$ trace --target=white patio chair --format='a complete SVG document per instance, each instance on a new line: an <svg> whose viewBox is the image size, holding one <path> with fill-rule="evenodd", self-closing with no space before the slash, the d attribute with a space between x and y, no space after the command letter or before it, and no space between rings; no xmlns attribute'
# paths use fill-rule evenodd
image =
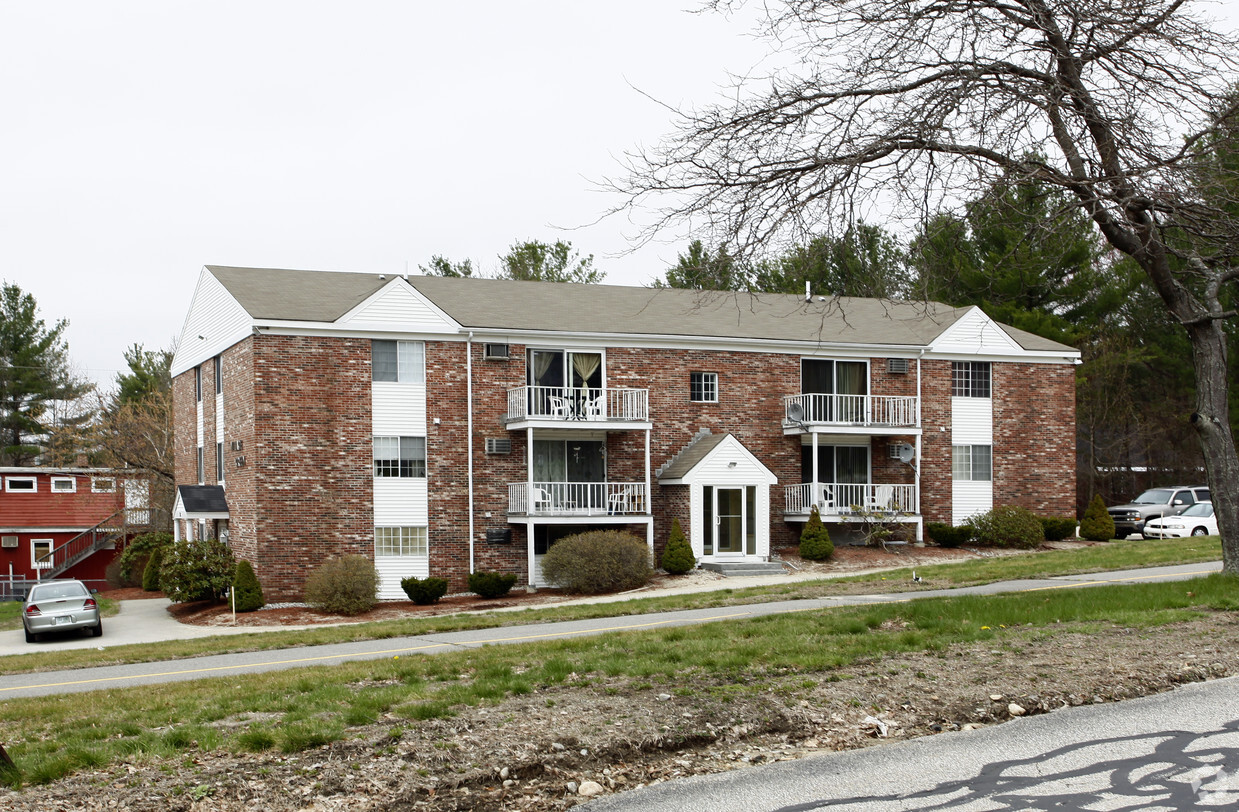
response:
<svg viewBox="0 0 1239 812"><path fill-rule="evenodd" d="M549 512L552 508L552 502L550 494L544 489L536 486L532 491L531 510L534 512Z"/></svg>
<svg viewBox="0 0 1239 812"><path fill-rule="evenodd" d="M632 489L626 486L608 495L608 514L626 514L630 512L632 497Z"/></svg>
<svg viewBox="0 0 1239 812"><path fill-rule="evenodd" d="M868 508L872 512L891 512L894 490L894 485L878 485L873 488L873 493Z"/></svg>
<svg viewBox="0 0 1239 812"><path fill-rule="evenodd" d="M829 486L822 486L817 504L819 516L833 511L835 503L833 489Z"/></svg>
<svg viewBox="0 0 1239 812"><path fill-rule="evenodd" d="M558 396L548 396L549 410L549 417L557 419L567 419L568 413L568 402L566 398Z"/></svg>
<svg viewBox="0 0 1239 812"><path fill-rule="evenodd" d="M603 397L600 395L594 398L583 401L583 415L586 420L601 420L603 417Z"/></svg>

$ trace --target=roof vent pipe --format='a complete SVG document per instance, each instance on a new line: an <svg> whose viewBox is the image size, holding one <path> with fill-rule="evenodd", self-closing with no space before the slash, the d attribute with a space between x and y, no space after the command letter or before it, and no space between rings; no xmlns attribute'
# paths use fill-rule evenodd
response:
<svg viewBox="0 0 1239 812"><path fill-rule="evenodd" d="M805 284L805 302L807 303L812 301L810 281L806 279Z"/></svg>

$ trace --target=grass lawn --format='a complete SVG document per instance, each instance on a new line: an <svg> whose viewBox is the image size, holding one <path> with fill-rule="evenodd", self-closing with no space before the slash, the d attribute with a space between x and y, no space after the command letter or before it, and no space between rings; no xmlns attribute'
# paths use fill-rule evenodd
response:
<svg viewBox="0 0 1239 812"><path fill-rule="evenodd" d="M296 752L339 740L389 714L409 722L454 715L454 708L496 702L547 687L568 687L634 679L678 690L693 684L693 674L723 677L738 690L760 691L772 676L803 675L807 681L829 680L834 669L889 653L946 649L956 644L994 640L1000 646L1007 635L1081 633L1102 624L1141 628L1239 608L1235 578L1216 575L1187 582L1155 583L982 596L926 599L808 613L796 613L683 628L617 633L599 637L500 646L421 657L407 657L146 687L6 702L0 720L0 736L18 768L0 777L11 785L46 783L77 770L120 762L182 757L195 750Z"/></svg>
<svg viewBox="0 0 1239 812"><path fill-rule="evenodd" d="M387 621L298 631L241 634L153 644L46 652L0 657L0 674L77 668L126 663L148 662L244 651L274 650L291 647L412 636L434 633L558 621L634 615L656 612L830 596L940 588L1101 571L1220 560L1221 548L1218 536L1152 541L1121 541L1081 549L1046 551L916 568L923 582L912 584L910 570L893 570L845 578L827 578L740 589L725 589L685 595L637 598L617 603L573 605L515 611Z"/></svg>

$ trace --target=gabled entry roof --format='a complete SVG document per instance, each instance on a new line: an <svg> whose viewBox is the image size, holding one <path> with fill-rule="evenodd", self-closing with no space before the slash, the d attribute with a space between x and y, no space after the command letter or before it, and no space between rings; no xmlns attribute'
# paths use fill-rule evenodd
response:
<svg viewBox="0 0 1239 812"><path fill-rule="evenodd" d="M704 429L669 462L659 469L657 476L660 485L690 484L703 476L717 477L725 471L729 476L733 474L749 482L757 480L770 485L777 484L777 477L731 433L713 434Z"/></svg>
<svg viewBox="0 0 1239 812"><path fill-rule="evenodd" d="M193 519L228 518L229 512L223 487L216 485L180 485L177 490L177 496L173 514L174 519Z"/></svg>

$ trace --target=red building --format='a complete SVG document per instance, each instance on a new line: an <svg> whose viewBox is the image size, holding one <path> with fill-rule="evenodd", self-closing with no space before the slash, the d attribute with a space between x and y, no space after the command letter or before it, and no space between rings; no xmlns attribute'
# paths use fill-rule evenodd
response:
<svg viewBox="0 0 1239 812"><path fill-rule="evenodd" d="M926 521L957 522L999 504L1018 504L1044 515L1073 515L1075 495L1075 349L995 322L978 309L917 302L208 266L200 277L173 363L177 485L205 486L178 509L183 537L225 530L236 555L252 562L269 598L298 599L307 574L329 556L358 553L376 561L383 597L401 598L400 577L437 575L463 590L467 573L480 570L515 571L524 583L541 583L541 556L560 536L589 527L631 530L660 554L673 519L680 520L701 566L768 561L774 548L794 544L813 506L841 534L869 514L905 523L919 536Z"/></svg>
<svg viewBox="0 0 1239 812"><path fill-rule="evenodd" d="M106 571L123 541L149 524L146 482L124 471L80 468L30 468L0 467L0 597L22 597L29 582L59 578L77 578L93 588L104 588Z"/></svg>

